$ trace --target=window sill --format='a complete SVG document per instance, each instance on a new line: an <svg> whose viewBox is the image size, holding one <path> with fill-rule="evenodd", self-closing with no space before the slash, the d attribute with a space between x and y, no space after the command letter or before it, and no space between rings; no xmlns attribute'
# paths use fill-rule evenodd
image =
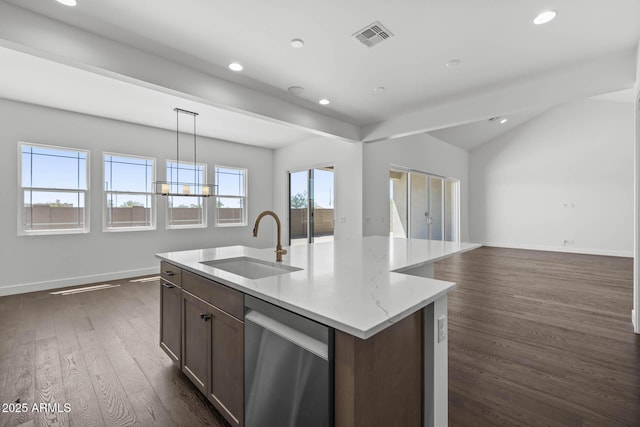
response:
<svg viewBox="0 0 640 427"><path fill-rule="evenodd" d="M166 229L169 230L174 230L193 229L200 229L207 228L207 224L201 224L199 225L193 225L173 226L167 226Z"/></svg>
<svg viewBox="0 0 640 427"><path fill-rule="evenodd" d="M26 231L22 230L18 232L18 236L36 236L59 235L64 235L83 234L87 234L91 231L88 229L70 229L66 230L46 230L30 231Z"/></svg>
<svg viewBox="0 0 640 427"><path fill-rule="evenodd" d="M219 224L215 224L215 227L220 228L239 227L245 227L248 225L245 221L245 223L237 223Z"/></svg>
<svg viewBox="0 0 640 427"><path fill-rule="evenodd" d="M110 228L106 228L108 227L103 228L103 232L108 233L118 233L129 232L150 231L155 231L156 227L154 226L152 227L126 227Z"/></svg>

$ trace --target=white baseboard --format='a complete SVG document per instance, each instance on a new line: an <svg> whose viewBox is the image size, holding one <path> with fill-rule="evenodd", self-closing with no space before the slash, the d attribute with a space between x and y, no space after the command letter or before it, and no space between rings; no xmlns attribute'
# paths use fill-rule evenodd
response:
<svg viewBox="0 0 640 427"><path fill-rule="evenodd" d="M155 274L159 274L159 266L155 267L124 271L86 276L82 276L38 282L27 283L0 287L0 297L5 296L54 289L106 281L123 279L130 277L141 276Z"/></svg>
<svg viewBox="0 0 640 427"><path fill-rule="evenodd" d="M624 257L633 258L633 251L621 251L571 247L561 246L526 245L506 243L486 242L478 242L485 246L494 247L531 250L545 251L569 253L584 254L594 255L611 256Z"/></svg>

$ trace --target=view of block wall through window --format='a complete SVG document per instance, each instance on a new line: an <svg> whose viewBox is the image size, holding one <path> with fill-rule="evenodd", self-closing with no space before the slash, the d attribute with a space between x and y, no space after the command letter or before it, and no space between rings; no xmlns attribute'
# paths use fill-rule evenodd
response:
<svg viewBox="0 0 640 427"><path fill-rule="evenodd" d="M20 143L20 170L21 182L20 194L22 201L18 207L18 215L22 224L18 234L39 234L89 232L87 203L88 204L89 151L58 147Z"/></svg>
<svg viewBox="0 0 640 427"><path fill-rule="evenodd" d="M222 226L243 225L247 225L247 208L246 204L247 184L247 169L215 165L216 205L216 226Z"/></svg>
<svg viewBox="0 0 640 427"><path fill-rule="evenodd" d="M103 172L104 190L104 228L109 231L120 230L144 230L155 229L155 198L153 193L154 171L155 159L104 153L104 168Z"/></svg>
<svg viewBox="0 0 640 427"><path fill-rule="evenodd" d="M206 201L203 197L189 196L168 196L167 205L167 228L207 227ZM201 186L206 183L206 164L167 161L166 180L171 184L170 193L182 193L187 188L195 194L202 192Z"/></svg>

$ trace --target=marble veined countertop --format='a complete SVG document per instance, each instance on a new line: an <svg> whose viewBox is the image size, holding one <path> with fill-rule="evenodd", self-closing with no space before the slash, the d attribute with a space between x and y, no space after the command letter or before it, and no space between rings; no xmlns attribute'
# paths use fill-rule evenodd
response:
<svg viewBox="0 0 640 427"><path fill-rule="evenodd" d="M454 283L395 272L425 265L452 255L477 248L479 244L435 241L416 239L402 239L374 236L358 239L349 239L305 245L287 247L288 254L283 257L283 264L303 269L289 273L253 280L203 264L200 262L241 257L249 257L271 262L275 261L274 248L260 249L243 246L234 246L160 253L156 257L250 295L360 338L367 338L444 296L455 287Z"/></svg>

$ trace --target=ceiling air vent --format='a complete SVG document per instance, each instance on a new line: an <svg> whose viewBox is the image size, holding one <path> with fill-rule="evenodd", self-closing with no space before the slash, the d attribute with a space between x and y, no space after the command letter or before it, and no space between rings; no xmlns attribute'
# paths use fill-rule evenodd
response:
<svg viewBox="0 0 640 427"><path fill-rule="evenodd" d="M393 34L379 22L377 21L352 34L352 37L361 43L365 46L370 48L389 38L393 36Z"/></svg>

